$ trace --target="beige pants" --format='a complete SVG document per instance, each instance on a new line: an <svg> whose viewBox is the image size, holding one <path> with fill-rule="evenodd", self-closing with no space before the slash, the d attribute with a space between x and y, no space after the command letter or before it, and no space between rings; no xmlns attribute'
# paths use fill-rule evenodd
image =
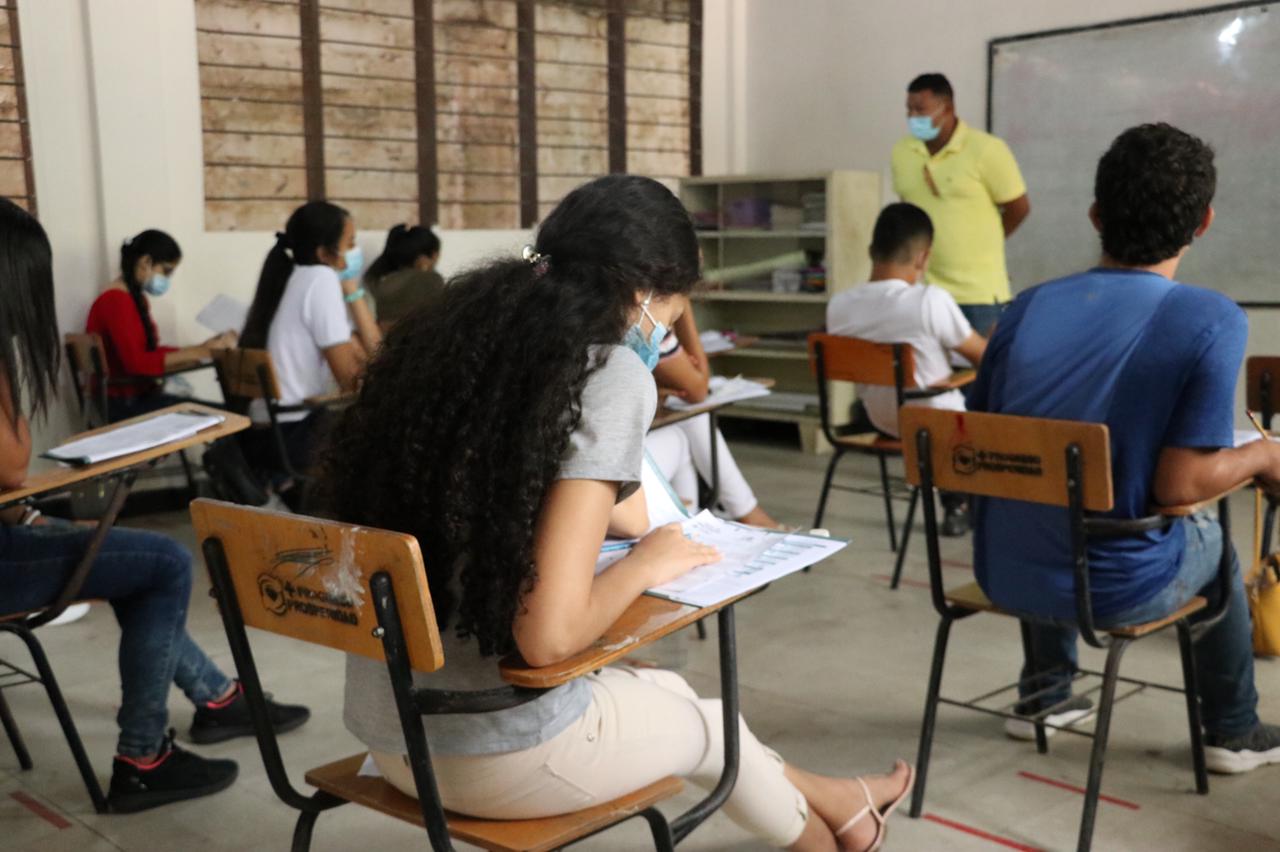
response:
<svg viewBox="0 0 1280 852"><path fill-rule="evenodd" d="M661 670L612 667L589 677L593 700L584 715L551 740L527 750L484 756L432 756L443 803L450 810L483 818L502 819L536 818L576 811L612 800L673 774L709 791L716 784L723 766L723 726L720 700L700 699L680 675ZM782 758L761 744L740 721L740 769L736 785L723 811L744 829L781 848L798 840L807 821L808 807L804 797L784 775ZM387 781L411 796L417 793L405 756L372 751L373 758Z"/></svg>

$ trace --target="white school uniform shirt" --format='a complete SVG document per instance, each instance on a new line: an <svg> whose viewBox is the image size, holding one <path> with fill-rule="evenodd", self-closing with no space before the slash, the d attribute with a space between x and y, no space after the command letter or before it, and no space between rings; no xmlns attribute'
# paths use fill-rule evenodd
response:
<svg viewBox="0 0 1280 852"><path fill-rule="evenodd" d="M337 272L326 264L297 265L289 278L268 335L268 344L281 394L280 404L297 405L307 398L332 393L338 386L322 350L351 340L353 328ZM306 418L307 412L280 414L281 421L290 422Z"/></svg>
<svg viewBox="0 0 1280 852"><path fill-rule="evenodd" d="M913 347L915 358L915 380L918 387L924 387L949 377L952 372L948 352L959 346L973 331L951 294L939 286L909 283L899 279L888 279L857 286L836 295L829 301L827 311L827 333L859 338L880 343L906 343ZM857 384L857 392L876 428L890 435L899 436L896 396L894 387ZM909 401L905 404L957 410L964 410L964 397L960 391L954 390L940 395Z"/></svg>

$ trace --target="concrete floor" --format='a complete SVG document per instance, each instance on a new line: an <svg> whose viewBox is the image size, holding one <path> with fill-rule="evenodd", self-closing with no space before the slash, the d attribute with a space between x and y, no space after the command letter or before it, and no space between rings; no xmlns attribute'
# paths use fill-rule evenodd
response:
<svg viewBox="0 0 1280 852"><path fill-rule="evenodd" d="M825 525L854 543L810 574L787 578L738 608L743 714L761 739L798 765L833 775L885 770L898 755L914 760L936 617L928 600L922 538L915 540L902 589L888 590L892 561L879 500L836 492ZM42 692L30 686L5 692L36 759L35 769L21 773L7 744L0 742L0 848L14 852L126 850L287 850L295 815L270 790L254 743L249 739L202 750L240 761L241 777L232 789L211 798L127 816L94 814ZM1006 740L994 718L944 708L940 714L924 820L894 815L887 848L901 850L1074 849L1090 741L1060 734L1043 757L1029 744ZM1280 766L1233 778L1213 777L1210 796L1194 796L1183 704L1177 695L1148 691L1119 705L1114 719L1095 850L1280 850L1280 811L1275 806ZM359 750L341 723L342 659L335 653L266 635L253 635L266 684L285 700L308 703L315 713L309 725L283 739L287 760L300 787L303 770ZM98 605L79 623L40 631L89 751L105 784L115 737L117 629L108 607ZM943 694L975 696L1012 679L1020 660L1017 629L1009 619L979 615L954 629ZM801 455L786 445L735 442L737 456L767 509L787 523L809 522L826 459ZM427 849L425 833L352 805L320 817L313 849ZM1177 645L1172 634L1142 641L1127 653L1123 674L1179 682ZM229 671L230 661L220 623L200 581L189 621L192 634ZM681 847L694 850L756 850L765 848L717 814ZM686 675L706 695L717 691L715 642L697 642L690 633L677 639L687 652ZM1280 722L1280 665L1259 660L1257 678L1263 717ZM642 823L632 822L581 845L594 850L645 849L648 838ZM965 582L971 555L967 539L943 542L951 581ZM193 542L184 514L148 517L142 525ZM174 691L171 723L182 733L190 723L192 706ZM1248 546L1251 502L1237 500L1237 543ZM26 656L16 639L2 638L0 655L25 666ZM850 458L845 476L871 477L873 465ZM672 815L695 798L688 792L663 808ZM1100 669L1101 655L1085 652L1084 664Z"/></svg>

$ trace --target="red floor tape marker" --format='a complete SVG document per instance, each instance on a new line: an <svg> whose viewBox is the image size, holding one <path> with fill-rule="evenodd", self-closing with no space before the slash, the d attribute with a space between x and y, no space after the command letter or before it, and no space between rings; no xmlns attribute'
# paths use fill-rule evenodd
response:
<svg viewBox="0 0 1280 852"><path fill-rule="evenodd" d="M1085 788L1025 771L1018 771L1018 775L1028 780L1034 781L1077 793L1083 796L1086 792ZM1105 795L1100 793L1099 800L1113 804L1133 810L1140 810L1140 805L1133 802Z"/></svg>
<svg viewBox="0 0 1280 852"><path fill-rule="evenodd" d="M945 826L964 833L984 839L1001 846L1025 852L1045 852L1041 848L1027 845L1020 842L1001 837L982 830L929 813L924 813L923 819Z"/></svg>
<svg viewBox="0 0 1280 852"><path fill-rule="evenodd" d="M72 823L23 792L10 792L11 798L33 813L58 829L65 829L71 827Z"/></svg>
<svg viewBox="0 0 1280 852"><path fill-rule="evenodd" d="M968 570L972 570L974 566L970 563L947 559L941 559L940 564L945 568L950 568Z"/></svg>

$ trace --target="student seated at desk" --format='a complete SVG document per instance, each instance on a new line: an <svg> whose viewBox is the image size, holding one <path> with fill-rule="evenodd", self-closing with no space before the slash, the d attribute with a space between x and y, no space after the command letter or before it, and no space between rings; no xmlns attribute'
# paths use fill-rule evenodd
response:
<svg viewBox="0 0 1280 852"><path fill-rule="evenodd" d="M683 502L691 508L698 504L698 477L709 483L712 479L709 415L704 414L648 432L644 446ZM654 374L660 394L666 392L688 402L699 402L706 398L709 388L710 366L702 347L691 307L686 303L671 333L663 341ZM717 430L718 503L730 517L742 523L769 528L781 528L781 524L765 511L738 466L722 433Z"/></svg>
<svg viewBox="0 0 1280 852"><path fill-rule="evenodd" d="M234 761L202 758L177 746L168 727L167 699L170 685L177 685L197 708L189 736L198 743L212 743L239 736L253 736L248 709L237 682L227 677L192 640L184 626L192 592L192 556L172 538L145 531L114 529L108 534L80 592L80 598L109 601L120 627L119 665L122 689L117 720L120 729L108 800L114 812L136 811L221 791L234 781L238 770ZM44 231L35 219L7 199L0 199L0 276L5 291L0 303L0 491L16 488L26 480L32 446L28 416L45 414L57 387L60 345L55 314L50 247ZM0 615L34 611L53 603L84 551L93 531L84 527L45 518L38 512L21 506L0 512ZM271 703L271 715L278 731L295 729L310 717L307 708Z"/></svg>
<svg viewBox="0 0 1280 852"><path fill-rule="evenodd" d="M909 343L914 351L915 383L920 389L946 379L952 374L950 355L954 351L976 366L980 361L988 341L974 331L953 296L940 286L918 283L924 275L932 245L933 227L928 215L917 206L899 201L882 209L875 225L870 253L872 261L871 282L835 294L827 305L827 332L882 343ZM899 437L896 388L858 384L856 390L862 410L875 430L891 438ZM969 529L967 501L962 495L942 494L940 498L946 512L942 528L943 535L962 536ZM959 410L965 410L965 396L957 389L910 401L905 404Z"/></svg>
<svg viewBox="0 0 1280 852"><path fill-rule="evenodd" d="M270 352L281 393L281 405L300 405L307 399L340 391L353 392L367 360L382 338L358 280L364 257L355 242L356 225L345 209L325 201L311 201L295 210L265 259L241 339L243 348L266 349ZM314 411L281 413L280 420L290 461L298 471L310 468L318 441L329 413L320 407ZM249 413L256 422L267 422L265 406L253 406ZM251 459L271 458L268 448L250 446Z"/></svg>
<svg viewBox="0 0 1280 852"><path fill-rule="evenodd" d="M212 350L236 345L235 331L226 331L198 345L180 348L161 344L150 311L149 297L162 297L170 288L173 276L182 258L180 247L172 237L163 231L149 229L124 242L120 251L120 275L108 285L92 304L85 327L86 332L98 334L102 340L107 362L105 366L110 383L107 389L108 420L113 422L153 411L184 400L162 391L164 373L182 365L209 358Z"/></svg>
<svg viewBox="0 0 1280 852"><path fill-rule="evenodd" d="M439 294L445 285L443 277L435 270L440 258L441 244L437 235L429 227L400 224L390 228L383 251L370 267L364 278L364 284L373 298L379 327L384 333L414 307Z"/></svg>
<svg viewBox="0 0 1280 852"><path fill-rule="evenodd" d="M1271 491L1280 490L1280 445L1264 440L1233 449L1234 391L1248 332L1245 313L1225 295L1174 281L1181 258L1212 224L1216 172L1211 149L1200 140L1164 123L1129 128L1116 139L1098 163L1090 219L1101 235L1102 257L1098 267L1022 291L999 321L968 402L972 410L1103 423L1109 426L1116 505L1109 517L1134 518L1149 515L1153 506L1203 502L1254 476ZM1097 622L1104 627L1150 622L1177 610L1198 594L1214 602L1223 531L1214 515L1205 512L1142 535L1090 540L1091 599ZM1063 508L978 498L975 507L975 564L977 579L993 602L1007 610L1074 619L1074 584ZM1249 613L1237 563L1226 616L1194 642L1209 771L1238 774L1280 760L1280 728L1258 721ZM1023 694L1048 692L1017 712L1054 711L1047 720L1061 725L1087 712L1089 701L1071 697L1071 676L1077 664L1075 629L1031 625L1030 657L1025 661ZM1005 727L1010 736L1032 738L1031 724L1012 720Z"/></svg>
<svg viewBox="0 0 1280 852"><path fill-rule="evenodd" d="M649 178L615 175L590 182L568 194L543 222L527 260L500 260L465 274L445 289L435 311L414 311L394 328L368 369L359 397L332 431L322 479L325 504L340 520L410 532L421 544L448 665L417 680L420 685L461 691L500 687L499 656L517 650L534 667L558 663L590 647L645 590L719 557L713 550L684 537L674 523L646 535L629 555L596 577L595 562L607 532L636 537L649 528L641 479L644 437L654 415L657 394L648 365L699 273L696 237L688 215L671 191ZM676 673L616 666L548 691L529 703L494 713L434 716L428 721L433 764L444 804L451 810L486 818L533 818L572 812L614 799L674 773L705 787L716 782L723 766L720 703L699 697ZM906 795L912 773L901 760L891 773L858 779L823 777L795 768L763 745L743 726L739 779L724 809L731 818L766 842L796 850L866 850L877 842L883 810ZM415 791L385 664L349 656L345 704L345 724L368 747L386 780L412 796Z"/></svg>

